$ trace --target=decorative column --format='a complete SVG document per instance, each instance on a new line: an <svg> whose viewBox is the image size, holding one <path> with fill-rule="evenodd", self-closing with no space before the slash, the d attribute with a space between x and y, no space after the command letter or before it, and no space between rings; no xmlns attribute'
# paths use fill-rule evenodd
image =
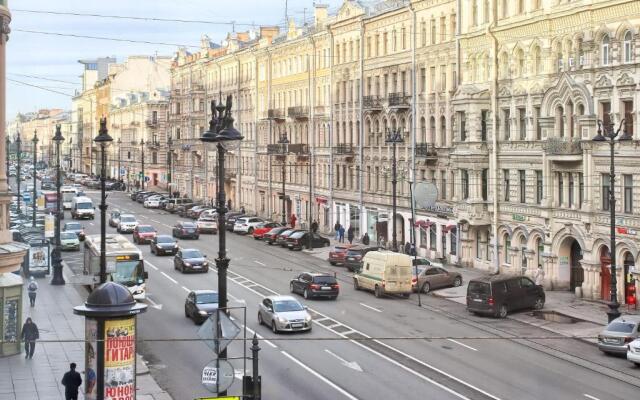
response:
<svg viewBox="0 0 640 400"><path fill-rule="evenodd" d="M568 208L569 200L569 173L567 172L562 172L561 175L562 173L563 188L562 186L563 191L562 196L563 200L561 206L563 208Z"/></svg>

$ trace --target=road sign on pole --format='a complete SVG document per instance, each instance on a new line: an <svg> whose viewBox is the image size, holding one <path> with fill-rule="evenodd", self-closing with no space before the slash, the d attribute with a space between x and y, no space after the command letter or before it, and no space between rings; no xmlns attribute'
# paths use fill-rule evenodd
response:
<svg viewBox="0 0 640 400"><path fill-rule="evenodd" d="M231 341L240 333L241 329L235 322L231 320L227 314L218 308L205 322L198 331L198 336L205 340L205 344L211 348L217 355L226 348Z"/></svg>
<svg viewBox="0 0 640 400"><path fill-rule="evenodd" d="M201 378L201 382L206 389L213 393L217 393L225 391L230 387L234 380L234 370L233 366L229 361L217 359L212 361L203 368Z"/></svg>

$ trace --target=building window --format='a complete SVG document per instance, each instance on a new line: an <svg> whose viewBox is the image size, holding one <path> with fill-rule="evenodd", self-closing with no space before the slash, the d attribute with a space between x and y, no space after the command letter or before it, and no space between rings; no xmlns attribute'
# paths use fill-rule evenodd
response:
<svg viewBox="0 0 640 400"><path fill-rule="evenodd" d="M478 230L476 232L476 257L477 259L481 259L482 256L481 251L481 232L482 231Z"/></svg>
<svg viewBox="0 0 640 400"><path fill-rule="evenodd" d="M544 245L541 239L542 238L537 238L536 241L536 251L537 249L536 256L536 265L541 267L542 263L542 255L544 251Z"/></svg>
<svg viewBox="0 0 640 400"><path fill-rule="evenodd" d="M426 22L422 21L421 24L421 42L423 47L427 45L427 31Z"/></svg>
<svg viewBox="0 0 640 400"><path fill-rule="evenodd" d="M406 30L403 26L403 28L401 28L401 35L402 49L405 50L406 48Z"/></svg>
<svg viewBox="0 0 640 400"><path fill-rule="evenodd" d="M483 21L484 23L488 23L489 19L489 12L490 14L489 7L489 0L483 0Z"/></svg>
<svg viewBox="0 0 640 400"><path fill-rule="evenodd" d="M608 102L602 102L600 103L601 113L601 119L603 122L603 126L605 127L609 127L611 122L611 103L607 101Z"/></svg>
<svg viewBox="0 0 640 400"><path fill-rule="evenodd" d="M481 192L482 198L485 202L488 198L488 169L484 169L482 170L481 179Z"/></svg>
<svg viewBox="0 0 640 400"><path fill-rule="evenodd" d="M459 133L460 141L466 141L467 138L466 133L466 120L465 113L465 111L458 112L459 129Z"/></svg>
<svg viewBox="0 0 640 400"><path fill-rule="evenodd" d="M424 93L427 91L426 71L426 68L422 67L420 71L420 76L421 92Z"/></svg>
<svg viewBox="0 0 640 400"><path fill-rule="evenodd" d="M519 134L519 140L526 140L526 110L523 108L519 108L518 111Z"/></svg>
<svg viewBox="0 0 640 400"><path fill-rule="evenodd" d="M508 109L504 109L503 112L504 135L505 140L507 140L511 138L510 122L510 110Z"/></svg>
<svg viewBox="0 0 640 400"><path fill-rule="evenodd" d="M510 264L511 262L511 257L510 253L511 243L510 238L508 234L504 234L504 260L505 264Z"/></svg>
<svg viewBox="0 0 640 400"><path fill-rule="evenodd" d="M504 168L503 173L503 180L504 198L505 202L510 200L510 187L509 170Z"/></svg>
<svg viewBox="0 0 640 400"><path fill-rule="evenodd" d="M436 23L435 19L431 19L430 30L431 30L430 35L430 43L432 44L436 44Z"/></svg>
<svg viewBox="0 0 640 400"><path fill-rule="evenodd" d="M502 18L506 18L508 15L508 6L509 0L502 0L501 15Z"/></svg>
<svg viewBox="0 0 640 400"><path fill-rule="evenodd" d="M437 225L433 224L429 226L429 238L430 250L436 251L437 239L436 230L436 226Z"/></svg>
<svg viewBox="0 0 640 400"><path fill-rule="evenodd" d="M469 198L469 177L468 170L462 168L461 173L461 183L462 195L462 199L465 200Z"/></svg>
<svg viewBox="0 0 640 400"><path fill-rule="evenodd" d="M431 68L430 66L430 85L431 93L435 93L436 89L436 69L433 65Z"/></svg>
<svg viewBox="0 0 640 400"><path fill-rule="evenodd" d="M543 176L542 171L538 170L536 172L536 201L537 205L542 203L543 195Z"/></svg>
<svg viewBox="0 0 640 400"><path fill-rule="evenodd" d="M633 213L633 175L623 175L624 193L624 213L630 214Z"/></svg>
<svg viewBox="0 0 640 400"><path fill-rule="evenodd" d="M538 106L534 107L534 115L535 121L534 121L536 132L536 140L542 140L542 131L540 123L540 108L541 107Z"/></svg>
<svg viewBox="0 0 640 400"><path fill-rule="evenodd" d="M579 173L578 176L579 181L578 184L579 188L577 189L579 190L578 197L578 203L577 205L579 209L582 205L583 201L584 185L584 178L582 173Z"/></svg>
<svg viewBox="0 0 640 400"><path fill-rule="evenodd" d="M602 186L601 190L602 206L602 210L607 211L608 211L610 206L609 199L610 193L609 195L610 185L610 177L608 173L604 173L606 174L601 174L601 178Z"/></svg>
<svg viewBox="0 0 640 400"><path fill-rule="evenodd" d="M450 254L452 255L456 255L457 253L457 229L455 226L450 232Z"/></svg>
<svg viewBox="0 0 640 400"><path fill-rule="evenodd" d="M631 62L633 58L632 51L632 33L629 31L627 31L624 36L623 42L624 52L624 61L625 63L629 63Z"/></svg>
<svg viewBox="0 0 640 400"><path fill-rule="evenodd" d="M440 91L442 92L446 91L447 87L447 86L446 65L441 65L440 68L441 75L440 82Z"/></svg>
<svg viewBox="0 0 640 400"><path fill-rule="evenodd" d="M441 171L441 198L442 200L446 200L447 198L447 180L446 176L447 172L445 171Z"/></svg>
<svg viewBox="0 0 640 400"><path fill-rule="evenodd" d="M477 26L478 24L478 1L480 0L473 0L472 3L472 22L473 26Z"/></svg>
<svg viewBox="0 0 640 400"><path fill-rule="evenodd" d="M519 170L519 191L520 203L526 203L526 177L525 170Z"/></svg>
<svg viewBox="0 0 640 400"><path fill-rule="evenodd" d="M568 204L569 208L573 207L574 187L574 180L573 173L569 173L568 192Z"/></svg>
<svg viewBox="0 0 640 400"><path fill-rule="evenodd" d="M624 131L629 135L633 136L634 115L633 108L633 100L623 100L624 120Z"/></svg>
<svg viewBox="0 0 640 400"><path fill-rule="evenodd" d="M482 110L481 113L481 140L486 142L487 138L487 134L488 114L488 110Z"/></svg>
<svg viewBox="0 0 640 400"><path fill-rule="evenodd" d="M602 64L605 65L609 65L610 61L610 39L609 35L605 35L602 39L601 51L602 55Z"/></svg>
<svg viewBox="0 0 640 400"><path fill-rule="evenodd" d="M558 183L559 201L561 207L564 203L564 184L563 173L559 173L557 174L558 178Z"/></svg>

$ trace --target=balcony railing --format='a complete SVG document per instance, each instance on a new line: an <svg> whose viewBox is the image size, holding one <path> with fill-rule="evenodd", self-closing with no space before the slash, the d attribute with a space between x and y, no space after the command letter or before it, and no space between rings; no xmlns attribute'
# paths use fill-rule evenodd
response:
<svg viewBox="0 0 640 400"><path fill-rule="evenodd" d="M582 148L581 143L579 139L566 140L561 138L548 138L546 142L543 144L543 148L546 154L551 155L578 155L582 154Z"/></svg>
<svg viewBox="0 0 640 400"><path fill-rule="evenodd" d="M382 105L381 100L377 97L379 96L373 96L369 95L371 96L364 96L363 99L363 109L368 110L380 110L382 109Z"/></svg>
<svg viewBox="0 0 640 400"><path fill-rule="evenodd" d="M408 107L409 105L409 97L411 96L404 95L406 94L399 92L395 92L397 93L390 93L388 98L389 106L392 107Z"/></svg>
<svg viewBox="0 0 640 400"><path fill-rule="evenodd" d="M267 147L267 153L269 154L273 154L277 155L286 154L287 152L287 144L268 144Z"/></svg>
<svg viewBox="0 0 640 400"><path fill-rule="evenodd" d="M343 144L338 144L333 148L334 152L334 155L352 155L354 154L354 150L353 145L349 144L341 143Z"/></svg>
<svg viewBox="0 0 640 400"><path fill-rule="evenodd" d="M317 117L321 117L327 115L327 107L323 106L316 106L314 109L314 116Z"/></svg>
<svg viewBox="0 0 640 400"><path fill-rule="evenodd" d="M268 109L268 118L271 119L284 119L284 114L283 110L279 109Z"/></svg>
<svg viewBox="0 0 640 400"><path fill-rule="evenodd" d="M304 119L308 118L309 111L308 107L304 106L295 106L293 107L289 107L288 110L288 115L290 118L299 119Z"/></svg>
<svg viewBox="0 0 640 400"><path fill-rule="evenodd" d="M438 156L434 145L430 143L416 143L415 152L416 157L430 158Z"/></svg>
<svg viewBox="0 0 640 400"><path fill-rule="evenodd" d="M147 127L156 128L158 125L158 120L151 119L147 119L145 122Z"/></svg>
<svg viewBox="0 0 640 400"><path fill-rule="evenodd" d="M309 148L308 144L289 144L288 147L288 152L291 153L298 155L308 155L309 153Z"/></svg>
<svg viewBox="0 0 640 400"><path fill-rule="evenodd" d="M160 146L161 145L159 141L148 141L147 144L148 148L154 149L158 149Z"/></svg>

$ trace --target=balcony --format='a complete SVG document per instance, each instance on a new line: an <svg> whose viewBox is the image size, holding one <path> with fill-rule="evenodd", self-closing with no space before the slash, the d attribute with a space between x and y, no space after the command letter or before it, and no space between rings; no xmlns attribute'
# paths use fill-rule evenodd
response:
<svg viewBox="0 0 640 400"><path fill-rule="evenodd" d="M158 149L161 145L159 141L151 141L146 143L148 148L153 149Z"/></svg>
<svg viewBox="0 0 640 400"><path fill-rule="evenodd" d="M410 104L410 96L404 95L406 94L399 92L394 93L389 93L388 101L389 107L401 109L404 108L409 108Z"/></svg>
<svg viewBox="0 0 640 400"><path fill-rule="evenodd" d="M140 122L136 121L132 121L130 124L131 127L136 127L140 126Z"/></svg>
<svg viewBox="0 0 640 400"><path fill-rule="evenodd" d="M288 147L288 153L294 154L300 159L306 159L309 155L310 153L308 144L289 144Z"/></svg>
<svg viewBox="0 0 640 400"><path fill-rule="evenodd" d="M193 93L198 92L204 92L205 90L204 86L203 84L195 83L197 84L193 84L191 88Z"/></svg>
<svg viewBox="0 0 640 400"><path fill-rule="evenodd" d="M559 162L574 162L582 160L582 145L579 139L567 140L560 138L548 138L546 142L543 143L543 149L545 153L551 160Z"/></svg>
<svg viewBox="0 0 640 400"><path fill-rule="evenodd" d="M382 103L378 96L364 96L363 99L363 109L366 111L378 112L382 111Z"/></svg>
<svg viewBox="0 0 640 400"><path fill-rule="evenodd" d="M268 144L267 147L267 154L275 155L279 155L286 154L288 151L287 146L289 145L285 144Z"/></svg>
<svg viewBox="0 0 640 400"><path fill-rule="evenodd" d="M436 149L434 144L428 143L416 143L415 154L416 158L422 158L426 161L433 161L437 160L437 154Z"/></svg>
<svg viewBox="0 0 640 400"><path fill-rule="evenodd" d="M279 109L268 109L268 119L279 120L284 120L285 118L283 110Z"/></svg>
<svg viewBox="0 0 640 400"><path fill-rule="evenodd" d="M152 128L157 128L159 124L157 118L156 120L152 119L147 119L145 122L146 126Z"/></svg>
<svg viewBox="0 0 640 400"><path fill-rule="evenodd" d="M314 108L314 116L317 117L323 117L327 115L328 115L327 107L323 106L317 106L315 107Z"/></svg>
<svg viewBox="0 0 640 400"><path fill-rule="evenodd" d="M344 156L345 160L349 161L354 159L355 152L354 148L352 144L340 143L342 144L338 144L333 147L333 154L337 156Z"/></svg>
<svg viewBox="0 0 640 400"><path fill-rule="evenodd" d="M304 106L297 106L293 107L289 107L287 113L289 118L301 120L306 119L308 119L309 110L308 107Z"/></svg>

